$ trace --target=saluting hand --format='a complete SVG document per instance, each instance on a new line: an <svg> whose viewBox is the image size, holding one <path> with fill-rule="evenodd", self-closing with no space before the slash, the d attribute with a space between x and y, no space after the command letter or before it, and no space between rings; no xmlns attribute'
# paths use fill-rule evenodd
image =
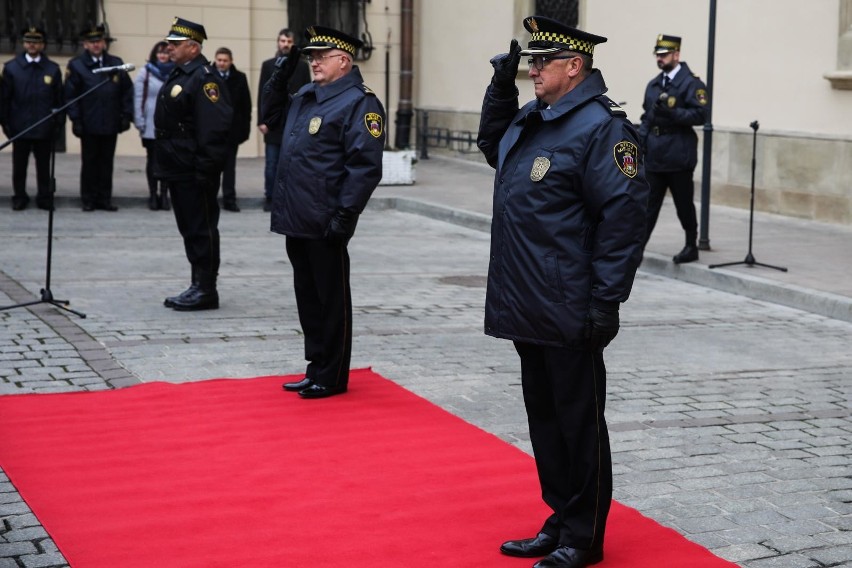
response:
<svg viewBox="0 0 852 568"><path fill-rule="evenodd" d="M499 54L493 57L490 62L494 70L493 82L496 87L503 87L514 86L515 80L517 76L520 60L520 54L521 48L517 40L512 39L510 45L509 53Z"/></svg>

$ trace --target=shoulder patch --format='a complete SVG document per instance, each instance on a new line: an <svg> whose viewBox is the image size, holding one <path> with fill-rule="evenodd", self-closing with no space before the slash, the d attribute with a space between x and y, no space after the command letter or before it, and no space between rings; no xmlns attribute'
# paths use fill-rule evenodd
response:
<svg viewBox="0 0 852 568"><path fill-rule="evenodd" d="M629 141L624 140L617 143L613 149L613 154L615 162L619 170L626 176L633 179L638 173L638 149L636 145Z"/></svg>
<svg viewBox="0 0 852 568"><path fill-rule="evenodd" d="M604 95L600 95L595 99L609 111L612 116L625 117L627 116L627 114L622 107L608 97Z"/></svg>
<svg viewBox="0 0 852 568"><path fill-rule="evenodd" d="M383 117L379 114L370 112L365 115L364 119L367 130L374 138L379 138L383 132Z"/></svg>
<svg viewBox="0 0 852 568"><path fill-rule="evenodd" d="M699 104L704 105L708 105L708 99L706 90L702 88L703 89L697 89L695 93L696 98Z"/></svg>
<svg viewBox="0 0 852 568"><path fill-rule="evenodd" d="M366 84L362 84L361 86L364 93L366 94L375 96L375 92L369 88Z"/></svg>
<svg viewBox="0 0 852 568"><path fill-rule="evenodd" d="M214 82L208 82L203 85L203 91L207 98L213 103L217 103L220 97L220 92L218 84Z"/></svg>

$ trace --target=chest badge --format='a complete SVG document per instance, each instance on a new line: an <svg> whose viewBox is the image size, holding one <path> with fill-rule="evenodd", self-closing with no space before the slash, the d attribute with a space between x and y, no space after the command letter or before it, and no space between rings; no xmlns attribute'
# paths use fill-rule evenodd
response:
<svg viewBox="0 0 852 568"><path fill-rule="evenodd" d="M675 96L669 96L666 101L667 106L670 108L674 108L677 104L677 100Z"/></svg>
<svg viewBox="0 0 852 568"><path fill-rule="evenodd" d="M318 132L321 126L322 122L322 117L312 117L309 123L308 130L309 134L314 135Z"/></svg>
<svg viewBox="0 0 852 568"><path fill-rule="evenodd" d="M220 92L218 84L214 82L209 82L203 85L203 91L207 98L213 103L217 103L220 97Z"/></svg>
<svg viewBox="0 0 852 568"><path fill-rule="evenodd" d="M613 149L613 153L616 164L620 171L629 178L634 178L638 172L638 148L634 143L627 141L621 141L616 144Z"/></svg>
<svg viewBox="0 0 852 568"><path fill-rule="evenodd" d="M530 174L530 179L535 182L541 181L544 177L552 164L549 159L545 157L540 156L535 158Z"/></svg>
<svg viewBox="0 0 852 568"><path fill-rule="evenodd" d="M52 84L52 76L46 75L45 75L43 79L45 84L48 85Z"/></svg>
<svg viewBox="0 0 852 568"><path fill-rule="evenodd" d="M181 85L174 85L171 90L170 93L171 98L175 98L182 92L182 88Z"/></svg>

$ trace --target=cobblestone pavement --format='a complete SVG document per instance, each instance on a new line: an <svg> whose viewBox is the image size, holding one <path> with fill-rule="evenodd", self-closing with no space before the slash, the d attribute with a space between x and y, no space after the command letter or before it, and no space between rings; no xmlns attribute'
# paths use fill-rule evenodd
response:
<svg viewBox="0 0 852 568"><path fill-rule="evenodd" d="M613 446L616 498L745 568L798 568L852 566L852 380L852 327L849 323L640 271L631 300L622 307L622 331L607 352L609 402L607 410ZM98 390L151 381L184 382L216 377L245 377L302 372L302 347L283 237L268 233L268 217L256 208L222 216L221 310L185 314L162 308L162 298L184 288L189 275L172 214L130 207L115 213L83 213L75 208L61 208L56 215L51 290L87 316L84 320L45 304L0 311L0 394ZM355 335L352 367L372 366L377 372L527 452L531 451L520 393L518 360L511 343L483 336L482 326L488 233L375 206L366 212L351 244ZM0 306L32 300L44 285L46 212L31 209L16 214L0 208ZM64 558L7 477L0 471L0 567L65 567Z"/></svg>

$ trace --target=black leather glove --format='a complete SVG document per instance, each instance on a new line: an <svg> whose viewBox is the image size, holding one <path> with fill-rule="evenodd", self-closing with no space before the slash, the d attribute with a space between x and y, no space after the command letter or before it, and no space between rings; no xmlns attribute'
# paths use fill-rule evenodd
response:
<svg viewBox="0 0 852 568"><path fill-rule="evenodd" d="M519 68L521 48L516 39L512 39L508 53L500 54L493 57L490 62L494 70L492 84L498 89L502 91L510 90L515 86L515 82Z"/></svg>
<svg viewBox="0 0 852 568"><path fill-rule="evenodd" d="M288 83L297 68L301 55L301 51L299 47L294 45L287 56L282 56L277 59L274 66L274 70L269 80L274 90L279 91L286 91Z"/></svg>
<svg viewBox="0 0 852 568"><path fill-rule="evenodd" d="M119 128L119 132L122 133L128 130L129 130L131 123L130 119L126 117L122 117L121 120Z"/></svg>
<svg viewBox="0 0 852 568"><path fill-rule="evenodd" d="M72 122L72 131L73 135L79 138L83 137L84 131L82 123L78 120Z"/></svg>
<svg viewBox="0 0 852 568"><path fill-rule="evenodd" d="M349 241L353 235L356 227L359 215L353 211L342 208L336 211L329 222L324 235L326 239L345 243Z"/></svg>
<svg viewBox="0 0 852 568"><path fill-rule="evenodd" d="M588 343L589 349L594 352L599 353L603 352L604 348L615 338L619 330L619 304L616 302L598 302L592 304L589 311L585 332Z"/></svg>

